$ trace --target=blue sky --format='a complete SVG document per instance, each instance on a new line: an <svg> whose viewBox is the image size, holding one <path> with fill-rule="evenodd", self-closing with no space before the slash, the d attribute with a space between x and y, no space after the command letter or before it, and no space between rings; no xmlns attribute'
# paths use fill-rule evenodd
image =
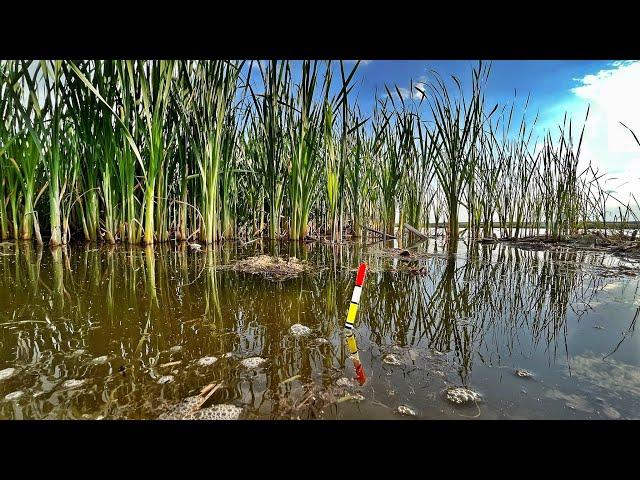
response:
<svg viewBox="0 0 640 480"><path fill-rule="evenodd" d="M640 148L631 135L619 122L623 122L640 134L640 61L530 60L492 61L492 68L485 92L486 104L490 109L497 103L503 105L512 102L517 90L516 105L523 106L527 95L531 95L527 115L531 119L540 111L534 138L541 138L548 129L556 134L565 114L573 120L574 130L582 127L588 105L591 109L585 130L580 164L585 168L589 162L601 171L609 173L607 187L626 202L632 192L640 202ZM392 88L396 84L406 99L411 99L410 84L428 80L428 72L433 69L446 79L455 74L465 86L470 86L472 68L477 65L477 60L435 61L362 60L354 78L356 85L349 99L357 99L363 114L368 115L373 109L376 91L380 97L385 94L385 84ZM351 69L356 61L347 61L344 68ZM339 70L335 69L334 83L339 83ZM413 95L418 98L419 92L414 90Z"/></svg>
<svg viewBox="0 0 640 480"><path fill-rule="evenodd" d="M517 90L517 105L523 106L527 95L531 95L527 112L531 120L537 111L540 111L535 135L541 137L548 128L555 134L566 113L579 128L583 125L587 107L591 108L585 129L581 161L584 168L590 162L608 175L607 186L625 203L632 192L640 202L640 148L631 135L619 122L623 122L640 134L640 61L586 61L564 60L541 61L523 60L513 61L501 60L492 62L492 67L486 90L486 102L490 109L497 103L504 104L512 101ZM472 69L478 61L389 61L376 60L361 62L357 75L358 81L359 102L365 112L373 106L375 91L384 92L384 84L401 86L408 97L411 82L424 81L429 70L435 70L444 78L454 74L466 85L470 85Z"/></svg>

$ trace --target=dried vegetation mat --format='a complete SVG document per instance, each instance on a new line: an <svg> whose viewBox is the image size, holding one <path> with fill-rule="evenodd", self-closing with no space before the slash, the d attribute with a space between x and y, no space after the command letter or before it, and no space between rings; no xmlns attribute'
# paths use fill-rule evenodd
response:
<svg viewBox="0 0 640 480"><path fill-rule="evenodd" d="M314 270L313 266L294 257L290 257L287 259L265 255L250 257L236 261L231 264L223 268L246 273L260 275L273 280L284 280L296 277L304 273Z"/></svg>

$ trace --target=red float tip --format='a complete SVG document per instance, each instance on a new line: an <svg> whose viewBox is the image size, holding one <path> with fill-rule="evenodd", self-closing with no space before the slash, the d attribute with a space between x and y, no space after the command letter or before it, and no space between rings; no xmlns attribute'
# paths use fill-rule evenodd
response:
<svg viewBox="0 0 640 480"><path fill-rule="evenodd" d="M365 277L367 267L365 263L361 263L358 270L356 281L356 285L361 287L363 285Z"/></svg>
<svg viewBox="0 0 640 480"><path fill-rule="evenodd" d="M360 385L361 385L365 384L366 378L363 366L360 362L360 364L356 365L355 369L356 371L356 378L358 381Z"/></svg>

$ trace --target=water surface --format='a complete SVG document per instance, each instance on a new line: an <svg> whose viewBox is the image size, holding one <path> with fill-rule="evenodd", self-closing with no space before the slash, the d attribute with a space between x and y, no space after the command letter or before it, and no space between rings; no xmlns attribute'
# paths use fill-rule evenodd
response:
<svg viewBox="0 0 640 480"><path fill-rule="evenodd" d="M618 266L639 267L604 253L566 250L528 251L505 245L460 245L456 253L448 254L438 239L408 247L422 258L409 262L380 254L392 244L249 244L229 243L196 252L183 245L164 245L153 248L81 246L44 250L27 243L0 243L0 370L15 368L15 374L0 382L0 419L153 419L179 400L198 394L205 385L223 383L206 404L232 404L243 408L243 418L405 419L409 418L552 419L640 418L640 346L634 330L640 308L638 276ZM236 260L261 253L304 259L315 271L281 282L224 268ZM356 374L342 332L359 262L370 265L356 321L356 337L367 382L342 388ZM481 394L482 400L461 406L448 403L442 391L451 386L464 386ZM293 337L289 328L298 322L312 329L310 337ZM240 361L258 356L268 360L257 369L245 369ZM211 355L219 359L210 366L199 366L198 360ZM397 407L409 406L417 417L399 415ZM402 365L389 365L382 360L393 353ZM533 378L517 377L516 368L531 371ZM171 383L158 383L160 378L171 376ZM84 381L75 388L68 380Z"/></svg>

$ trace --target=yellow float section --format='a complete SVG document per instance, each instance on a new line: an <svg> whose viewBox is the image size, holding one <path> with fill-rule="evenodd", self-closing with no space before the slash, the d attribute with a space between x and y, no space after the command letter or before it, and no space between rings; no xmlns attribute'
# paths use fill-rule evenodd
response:
<svg viewBox="0 0 640 480"><path fill-rule="evenodd" d="M358 351L356 342L355 337L356 336L352 335L347 337L347 342L349 350L351 355L356 355Z"/></svg>
<svg viewBox="0 0 640 480"><path fill-rule="evenodd" d="M354 303L351 303L348 312L347 319L347 323L353 325L355 320L356 314L358 309L358 305Z"/></svg>

